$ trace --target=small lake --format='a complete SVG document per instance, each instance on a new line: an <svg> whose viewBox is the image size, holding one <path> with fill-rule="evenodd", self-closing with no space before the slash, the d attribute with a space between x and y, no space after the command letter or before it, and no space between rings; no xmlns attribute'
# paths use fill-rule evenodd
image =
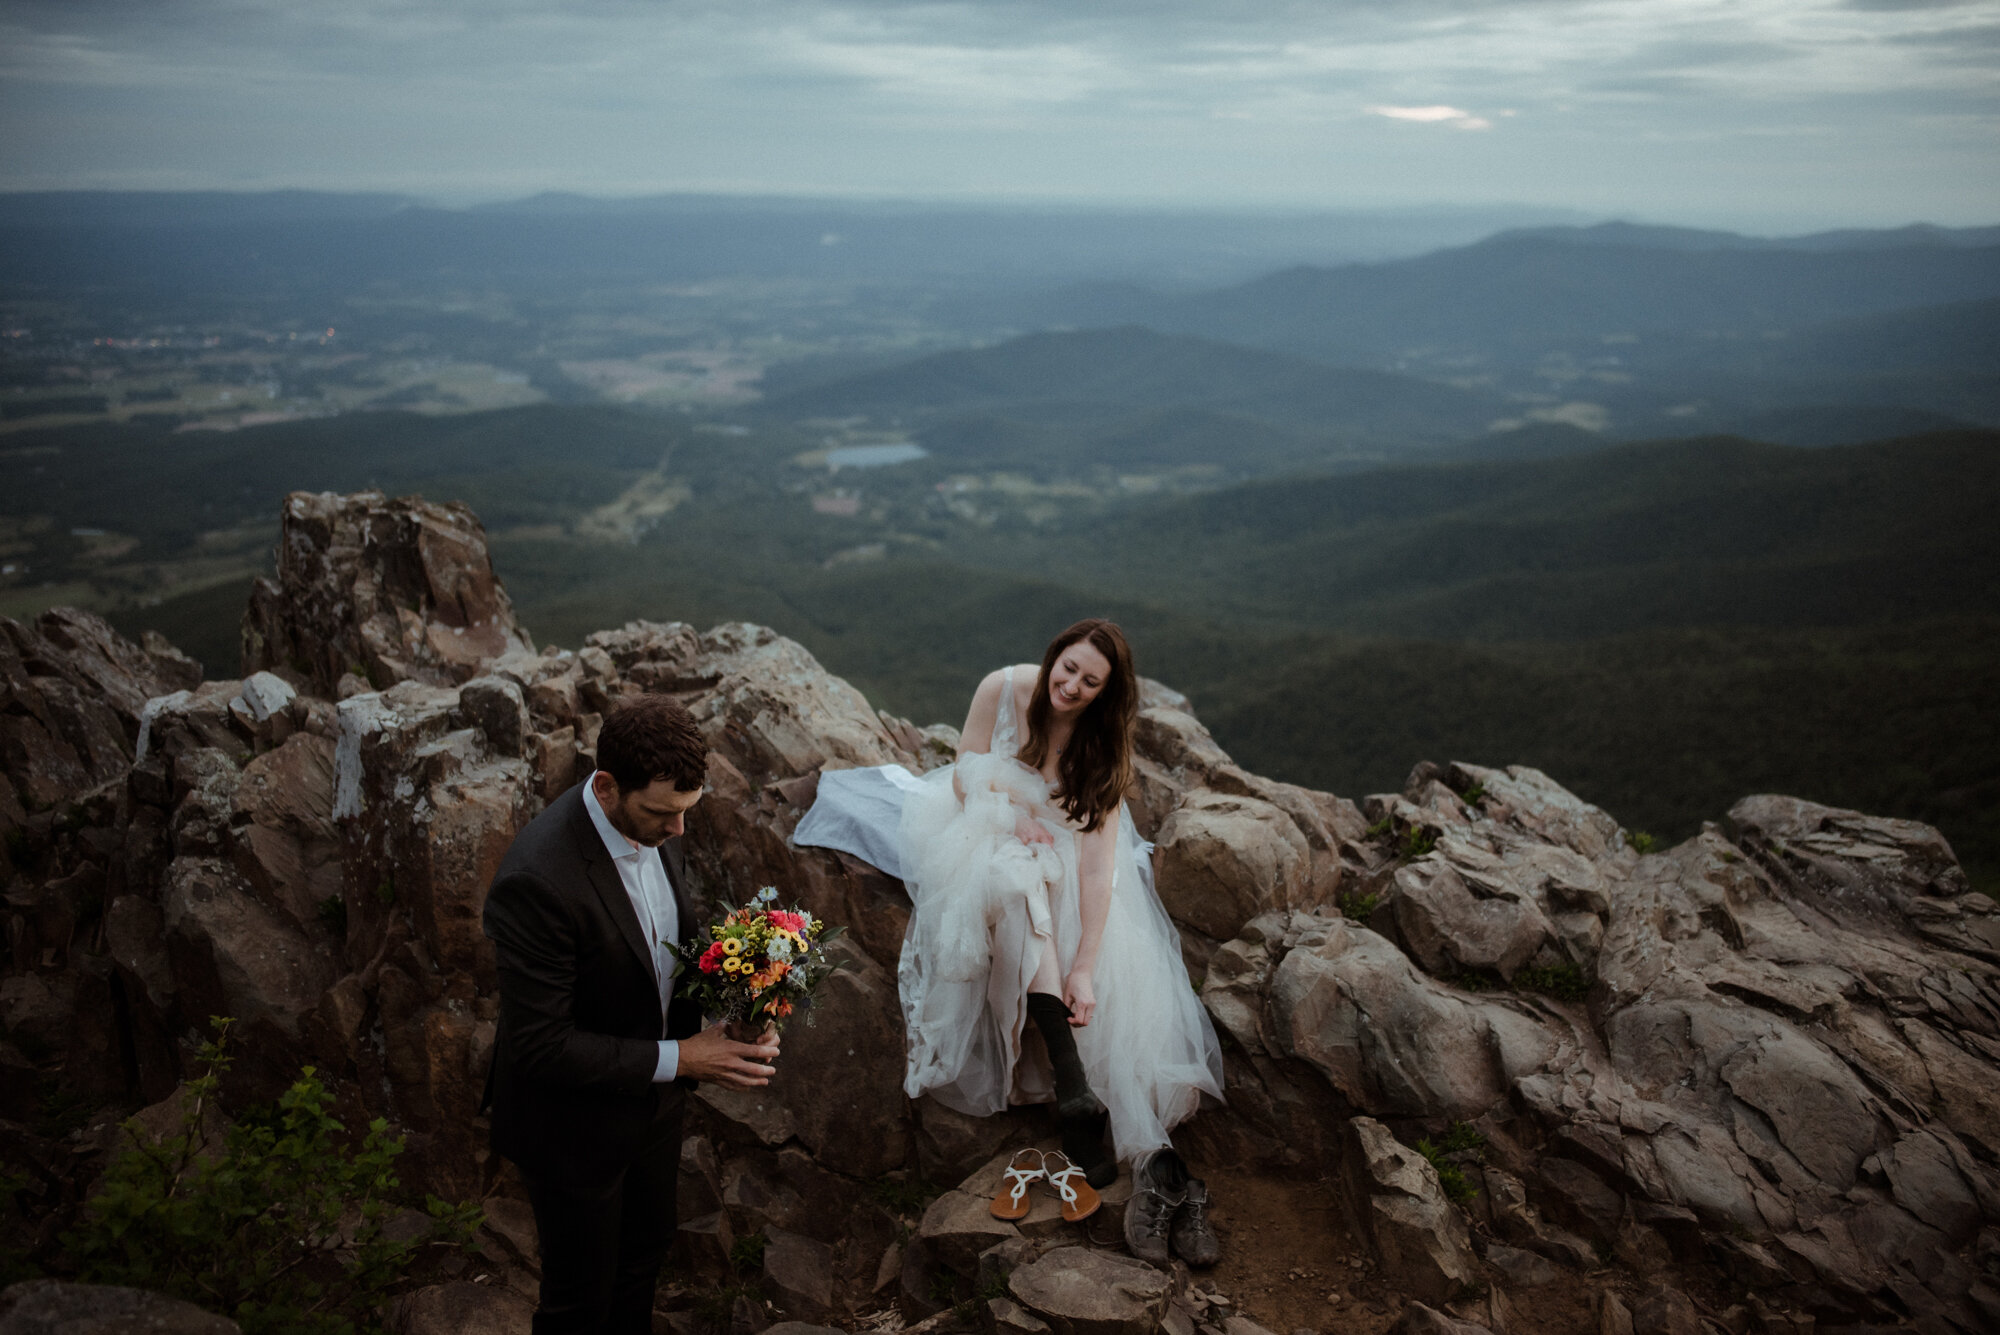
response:
<svg viewBox="0 0 2000 1335"><path fill-rule="evenodd" d="M827 450L826 459L829 469L836 470L843 468L871 468L910 462L927 456L928 451L915 443L903 443L845 446Z"/></svg>

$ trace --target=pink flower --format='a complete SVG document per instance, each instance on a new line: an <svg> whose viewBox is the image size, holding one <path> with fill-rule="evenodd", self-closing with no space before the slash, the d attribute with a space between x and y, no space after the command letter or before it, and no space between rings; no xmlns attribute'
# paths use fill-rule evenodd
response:
<svg viewBox="0 0 2000 1335"><path fill-rule="evenodd" d="M800 914L779 910L772 910L767 915L772 925L778 929L794 933L802 933L805 927L804 918Z"/></svg>

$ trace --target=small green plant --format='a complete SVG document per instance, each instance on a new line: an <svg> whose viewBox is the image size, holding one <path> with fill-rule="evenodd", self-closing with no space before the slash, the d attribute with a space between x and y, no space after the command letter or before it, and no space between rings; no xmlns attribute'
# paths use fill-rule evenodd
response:
<svg viewBox="0 0 2000 1335"><path fill-rule="evenodd" d="M728 1332L732 1326L735 1307L740 1300L747 1300L761 1310L766 1303L761 1287L748 1281L713 1287L700 1299L692 1309L697 1327L708 1332Z"/></svg>
<svg viewBox="0 0 2000 1335"><path fill-rule="evenodd" d="M344 899L338 895L331 895L320 901L317 907L317 918L334 936L344 938L347 930L348 912Z"/></svg>
<svg viewBox="0 0 2000 1335"><path fill-rule="evenodd" d="M230 1019L215 1017L216 1036L199 1051L206 1071L188 1084L180 1129L156 1143L134 1121L124 1124L132 1145L108 1166L81 1222L62 1238L82 1280L158 1290L232 1317L247 1335L349 1335L378 1329L381 1305L420 1247L433 1243L467 1246L482 1217L476 1206L428 1200L428 1223L418 1236L391 1239L384 1230L399 1183L392 1167L404 1144L377 1118L356 1143L329 1111L332 1098L309 1066L266 1116L233 1125L222 1144L213 1144L202 1127L230 1058L226 1050Z"/></svg>
<svg viewBox="0 0 2000 1335"><path fill-rule="evenodd" d="M1380 904L1380 895L1376 893L1344 895L1337 902L1343 916L1352 921L1365 923Z"/></svg>
<svg viewBox="0 0 2000 1335"><path fill-rule="evenodd" d="M89 1123L93 1108L91 1099L63 1086L55 1077L43 1076L38 1081L39 1098L32 1122L35 1133L49 1140L64 1140L73 1132L83 1130ZM47 1046L39 1041L31 1045L23 1045L24 1053L39 1061L34 1052Z"/></svg>
<svg viewBox="0 0 2000 1335"><path fill-rule="evenodd" d="M29 1176L0 1170L0 1289L25 1280L39 1277L41 1272L33 1262L27 1249L16 1244L33 1240L34 1232L25 1213L19 1207L19 1196L32 1184Z"/></svg>
<svg viewBox="0 0 2000 1335"><path fill-rule="evenodd" d="M1417 1141L1414 1148L1435 1170L1445 1194L1456 1204L1465 1205L1479 1193L1471 1178L1459 1165L1446 1161L1446 1156L1456 1151L1423 1138ZM1448 1146L1451 1138L1461 1134L1460 1129L1478 1139L1478 1145L1483 1146L1485 1140L1462 1123L1455 1123L1446 1142Z"/></svg>
<svg viewBox="0 0 2000 1335"><path fill-rule="evenodd" d="M1453 1121L1439 1144L1440 1154L1448 1154L1483 1151L1488 1142L1471 1124L1463 1121Z"/></svg>
<svg viewBox="0 0 2000 1335"><path fill-rule="evenodd" d="M955 1304L953 1308L953 1319L959 1324L976 1323L981 1309L991 1300L1010 1297L1011 1290L1006 1278L995 1276L973 1293L969 1298Z"/></svg>
<svg viewBox="0 0 2000 1335"><path fill-rule="evenodd" d="M1401 861L1405 863L1414 861L1432 852L1436 846L1436 836L1420 825L1412 825L1405 833L1400 852Z"/></svg>
<svg viewBox="0 0 2000 1335"><path fill-rule="evenodd" d="M760 1230L745 1235L734 1242L730 1250L729 1257L732 1267L740 1274L754 1274L762 1272L764 1253L768 1246L768 1236Z"/></svg>
<svg viewBox="0 0 2000 1335"><path fill-rule="evenodd" d="M1591 983L1589 976L1577 964L1566 962L1554 965L1524 967L1515 974L1513 982L1517 989L1536 993L1565 1001L1582 1001L1587 997Z"/></svg>
<svg viewBox="0 0 2000 1335"><path fill-rule="evenodd" d="M1625 831L1625 841L1633 850L1643 856L1654 851L1657 841L1653 835L1642 831Z"/></svg>
<svg viewBox="0 0 2000 1335"><path fill-rule="evenodd" d="M1487 794L1486 786L1482 783L1477 783L1461 795L1462 801L1468 806L1477 806Z"/></svg>
<svg viewBox="0 0 2000 1335"><path fill-rule="evenodd" d="M902 1216L919 1214L942 1193L941 1189L924 1178L885 1178L877 1179L873 1186L873 1193L878 1203L892 1215Z"/></svg>
<svg viewBox="0 0 2000 1335"><path fill-rule="evenodd" d="M1392 817L1386 816L1367 828L1365 832L1365 838L1377 838L1389 834L1392 828Z"/></svg>

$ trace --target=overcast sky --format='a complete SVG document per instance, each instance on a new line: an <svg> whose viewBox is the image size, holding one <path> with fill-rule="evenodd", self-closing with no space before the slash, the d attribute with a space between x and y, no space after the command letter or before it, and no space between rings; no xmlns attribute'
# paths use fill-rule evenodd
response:
<svg viewBox="0 0 2000 1335"><path fill-rule="evenodd" d="M452 203L562 189L612 196L690 190L1223 206L1525 203L1664 221L1774 229L1845 224L2000 222L2000 0L1316 0L973 0L966 2L740 0L0 0L0 189L383 188Z"/></svg>

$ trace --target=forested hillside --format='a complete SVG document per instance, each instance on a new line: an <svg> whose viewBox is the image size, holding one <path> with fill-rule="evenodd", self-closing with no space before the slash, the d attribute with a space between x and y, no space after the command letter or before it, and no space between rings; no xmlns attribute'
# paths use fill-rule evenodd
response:
<svg viewBox="0 0 2000 1335"><path fill-rule="evenodd" d="M1771 789L1940 823L1984 885L2000 880L2000 546L1988 517L2000 502L2000 437L1971 431L1808 451L1724 438L1657 442L1556 458L1437 464L1259 481L1182 495L994 482L936 457L872 471L828 473L810 441L777 431L733 433L601 408L545 407L441 420L381 414L190 437L133 428L15 438L40 454L0 518L68 564L65 579L129 630L155 626L227 672L248 577L267 562L271 515L288 487L362 488L467 499L491 525L499 565L526 623L543 642L567 643L630 618L760 621L796 637L888 709L925 721L958 721L974 682L995 663L1032 658L1045 637L1080 615L1108 612L1131 629L1144 670L1188 692L1223 743L1260 771L1353 794L1388 789L1423 757L1541 765L1639 829L1679 835L1750 790ZM183 593L120 593L163 571L188 573Z"/></svg>

